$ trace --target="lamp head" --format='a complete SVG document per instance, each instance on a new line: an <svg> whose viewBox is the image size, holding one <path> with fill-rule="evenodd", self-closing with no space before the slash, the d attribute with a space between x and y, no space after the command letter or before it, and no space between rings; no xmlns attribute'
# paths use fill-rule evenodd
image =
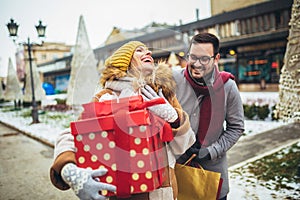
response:
<svg viewBox="0 0 300 200"><path fill-rule="evenodd" d="M45 37L46 27L47 26L42 25L42 21L40 20L39 19L39 23L36 27L35 25L38 35L38 37Z"/></svg>
<svg viewBox="0 0 300 200"><path fill-rule="evenodd" d="M17 35L19 25L13 21L15 20L11 18L9 24L8 22L7 27L9 32L9 36L12 37L17 37Z"/></svg>

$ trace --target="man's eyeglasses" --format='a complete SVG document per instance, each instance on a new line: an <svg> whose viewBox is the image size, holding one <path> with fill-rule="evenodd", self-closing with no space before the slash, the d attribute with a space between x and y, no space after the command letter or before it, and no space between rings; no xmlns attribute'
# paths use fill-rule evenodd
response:
<svg viewBox="0 0 300 200"><path fill-rule="evenodd" d="M198 60L202 65L206 65L209 64L210 60L216 56L210 56L212 57L208 56L202 56L198 57L192 54L187 54L187 58L190 59L188 60L194 63L198 62L196 61Z"/></svg>

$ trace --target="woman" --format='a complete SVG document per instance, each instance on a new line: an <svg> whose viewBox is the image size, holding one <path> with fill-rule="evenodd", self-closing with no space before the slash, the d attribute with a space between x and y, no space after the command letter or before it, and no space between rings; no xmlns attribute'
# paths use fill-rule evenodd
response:
<svg viewBox="0 0 300 200"><path fill-rule="evenodd" d="M166 200L171 199L176 199L177 193L177 185L174 171L174 167L177 157L184 153L195 141L195 136L190 126L188 117L182 109L175 96L175 83L173 79L171 70L165 65L161 64L155 67L151 51L142 43L138 41L131 41L122 46L111 56L105 61L105 68L102 72L100 82L104 88L94 96L92 101L96 102L110 99L136 95L141 92L145 100L150 100L158 97L162 97L166 99L167 103L149 107L152 112L171 124L174 136L174 140L168 144L169 179L164 183L162 187L148 193L133 194L129 199L162 199ZM55 160L50 171L52 183L59 189L64 190L72 188L77 196L82 199L104 199L106 198L98 193L103 190L115 191L116 187L112 185L95 181L93 177L103 175L107 172L105 169L91 170L89 171L76 166L75 154L73 137L68 130L58 137L55 147ZM112 197L109 199L116 199L116 197Z"/></svg>

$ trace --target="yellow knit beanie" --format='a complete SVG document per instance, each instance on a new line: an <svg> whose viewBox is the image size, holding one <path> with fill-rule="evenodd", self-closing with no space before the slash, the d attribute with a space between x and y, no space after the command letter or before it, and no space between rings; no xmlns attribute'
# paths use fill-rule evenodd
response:
<svg viewBox="0 0 300 200"><path fill-rule="evenodd" d="M128 68L132 58L134 52L137 47L146 45L141 42L137 41L130 41L122 46L114 52L115 53L105 60L105 67L111 66L119 68L123 71L127 71Z"/></svg>

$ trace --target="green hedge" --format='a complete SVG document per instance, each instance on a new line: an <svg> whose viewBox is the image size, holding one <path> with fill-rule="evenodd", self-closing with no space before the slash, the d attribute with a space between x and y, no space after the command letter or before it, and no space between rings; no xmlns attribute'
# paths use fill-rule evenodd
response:
<svg viewBox="0 0 300 200"><path fill-rule="evenodd" d="M244 104L243 106L244 110L244 114L246 118L252 120L252 119L256 119L265 120L272 111L270 110L269 105L265 104L267 105L258 106L254 104L250 105L248 105Z"/></svg>

